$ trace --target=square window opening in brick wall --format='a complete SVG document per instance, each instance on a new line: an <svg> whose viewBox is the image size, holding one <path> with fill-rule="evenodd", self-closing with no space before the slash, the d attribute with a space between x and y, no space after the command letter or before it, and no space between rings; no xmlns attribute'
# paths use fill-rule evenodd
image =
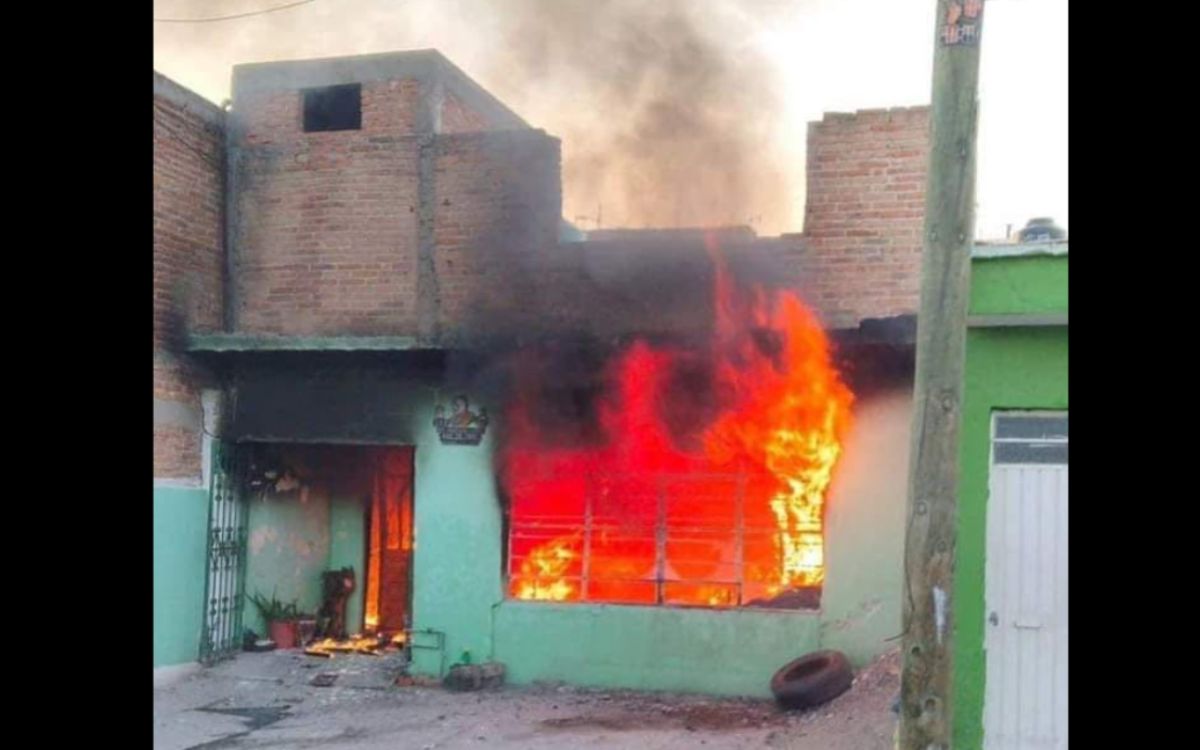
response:
<svg viewBox="0 0 1200 750"><path fill-rule="evenodd" d="M303 90L303 132L317 132L355 130L361 129L361 84L349 84Z"/></svg>

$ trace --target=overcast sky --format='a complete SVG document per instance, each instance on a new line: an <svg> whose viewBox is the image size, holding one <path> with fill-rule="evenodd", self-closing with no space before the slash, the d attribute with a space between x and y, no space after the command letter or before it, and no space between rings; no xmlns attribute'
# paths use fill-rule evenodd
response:
<svg viewBox="0 0 1200 750"><path fill-rule="evenodd" d="M182 24L155 23L154 63L157 70L217 103L227 97L233 64L435 47L532 124L564 139L564 214L571 220L596 198L590 191L620 189L620 182L589 180L587 154L619 141L621 122L612 112L589 104L603 101L604 93L585 75L561 73L580 61L551 55L544 70L529 67L524 33L530 22L514 26L513 16L541 7L552 10L556 0L316 0L296 8L220 23ZM732 62L755 58L769 83L770 104L746 117L771 121L753 133L780 174L769 183L782 200L761 209L760 234L800 230L803 215L806 124L826 112L924 104L930 99L934 0L694 0L684 6L700 31ZM1067 227L1067 0L987 0L980 92L977 237L996 238L1034 216L1050 216ZM156 18L197 18L244 12L288 4L289 0L159 0L153 5ZM606 19L631 7L630 0L605 0L614 11L602 11L603 1L595 0L586 12L607 15L581 19L600 38L609 27ZM605 211L606 225L621 223L620 208L610 196ZM568 13L544 13L552 30ZM560 36L572 50L580 41L566 32Z"/></svg>

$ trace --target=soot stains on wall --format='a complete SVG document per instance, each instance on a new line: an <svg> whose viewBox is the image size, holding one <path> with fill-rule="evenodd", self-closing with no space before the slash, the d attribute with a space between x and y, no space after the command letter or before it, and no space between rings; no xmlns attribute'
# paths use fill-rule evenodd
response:
<svg viewBox="0 0 1200 750"><path fill-rule="evenodd" d="M415 419L437 392L460 385L469 389L470 383L461 383L446 367L447 356L441 352L280 354L247 357L234 364L230 378L232 389L231 437L236 440L351 443L414 444L416 431Z"/></svg>

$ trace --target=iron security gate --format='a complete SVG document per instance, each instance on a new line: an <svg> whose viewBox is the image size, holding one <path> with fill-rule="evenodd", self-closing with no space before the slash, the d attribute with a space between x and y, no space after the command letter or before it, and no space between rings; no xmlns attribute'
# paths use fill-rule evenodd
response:
<svg viewBox="0 0 1200 750"><path fill-rule="evenodd" d="M201 661L210 664L235 652L241 646L243 593L247 540L247 507L239 482L242 475L238 452L234 444L217 441L213 445L206 571L205 606L200 648Z"/></svg>

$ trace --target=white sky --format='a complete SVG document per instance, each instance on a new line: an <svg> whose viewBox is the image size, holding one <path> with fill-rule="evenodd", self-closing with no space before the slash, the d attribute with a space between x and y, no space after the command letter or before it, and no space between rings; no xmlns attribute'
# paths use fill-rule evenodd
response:
<svg viewBox="0 0 1200 750"><path fill-rule="evenodd" d="M586 92L576 92L569 102L529 101L490 61L494 58L488 17L465 18L458 0L317 0L311 4L251 18L211 24L155 24L154 68L215 102L227 98L231 67L238 63L358 54L435 47L536 126L555 134L555 112L586 108ZM791 188L796 208L788 226L766 228L777 231L799 229L802 220L805 125L825 112L924 104L930 99L934 0L778 0L768 22L741 14L736 43L758 45L775 64L788 97L777 128L779 157L797 165ZM1067 0L987 0L980 91L976 235L981 238L1001 238L1010 223L1015 231L1034 216L1053 216L1065 228L1068 220L1067 142ZM201 17L249 11L284 4L287 0L160 0L154 4L156 17ZM719 8L722 14L739 15L736 3ZM494 0L495 12L502 13L504 0Z"/></svg>

